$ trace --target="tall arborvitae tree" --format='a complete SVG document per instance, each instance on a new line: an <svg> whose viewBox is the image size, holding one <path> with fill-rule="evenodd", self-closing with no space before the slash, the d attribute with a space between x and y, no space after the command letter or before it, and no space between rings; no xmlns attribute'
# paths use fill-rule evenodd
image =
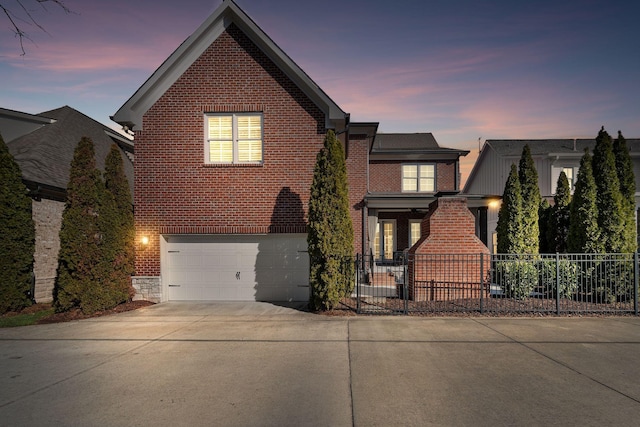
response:
<svg viewBox="0 0 640 427"><path fill-rule="evenodd" d="M69 182L67 189L67 199L62 217L62 225L60 233L60 245L58 275L54 291L54 304L57 311L65 311L77 306L86 312L96 311L95 304L101 304L103 291L100 286L99 268L102 258L101 242L102 237L98 219L103 196L101 176L95 165L94 145L90 138L83 137L76 148L71 165Z"/></svg>
<svg viewBox="0 0 640 427"><path fill-rule="evenodd" d="M541 201L541 197L539 188L537 171L531 153L530 147L526 145L524 146L519 164L519 179L521 188L522 200L522 214L524 245L522 249L522 253L535 254L539 253L539 218L538 213Z"/></svg>
<svg viewBox="0 0 640 427"><path fill-rule="evenodd" d="M10 311L19 310L31 305L33 295L30 295L33 276L32 276L35 246L35 228L32 216L32 202L22 181L20 169L0 135L0 300L0 314Z"/></svg>
<svg viewBox="0 0 640 427"><path fill-rule="evenodd" d="M525 253L525 241L522 210L522 196L517 167L513 163L508 179L506 183L498 216L497 229L497 249L498 253L507 254L518 254Z"/></svg>
<svg viewBox="0 0 640 427"><path fill-rule="evenodd" d="M570 206L571 200L570 185L565 173L561 172L557 182L556 193L554 196L554 205L552 209L548 238L549 243L552 244L550 248L552 252L562 253L566 253L568 249L567 242L569 232L570 218Z"/></svg>
<svg viewBox="0 0 640 427"><path fill-rule="evenodd" d="M570 207L570 221L568 240L568 250L572 253L600 253L604 252L604 248L603 243L600 238L600 231L598 223L597 188L592 169L592 159L587 148L581 160L575 186L574 193Z"/></svg>
<svg viewBox="0 0 640 427"><path fill-rule="evenodd" d="M333 131L329 131L325 138L324 145L317 157L310 194L308 217L308 246L310 261L311 308L315 310L333 309L338 303L340 299L352 292L354 267L353 263L354 238L349 206L347 172L343 148Z"/></svg>
<svg viewBox="0 0 640 427"><path fill-rule="evenodd" d="M618 136L613 143L613 150L615 158L616 169L620 184L620 190L622 197L624 208L625 219L624 242L621 252L630 253L635 252L637 248L637 234L635 208L636 210L635 195L636 189L633 165L626 142L626 140L620 131L618 131Z"/></svg>
<svg viewBox="0 0 640 427"><path fill-rule="evenodd" d="M122 303L133 295L130 278L134 271L134 259L135 231L131 192L127 178L124 172L123 161L118 147L114 143L106 159L104 178L106 190L105 197L105 206L113 210L113 219L106 220L107 227L102 230L109 248L109 255L104 257L111 274L114 299ZM110 198L114 199L111 204Z"/></svg>
<svg viewBox="0 0 640 427"><path fill-rule="evenodd" d="M626 249L624 236L625 222L624 204L620 190L620 185L617 173L612 141L610 136L602 127L596 139L593 158L593 173L597 188L598 223L601 233L601 238L605 252L617 253Z"/></svg>
<svg viewBox="0 0 640 427"><path fill-rule="evenodd" d="M551 218L552 208L548 201L543 197L539 209L539 253L552 253L552 246L548 239L549 231L551 224Z"/></svg>

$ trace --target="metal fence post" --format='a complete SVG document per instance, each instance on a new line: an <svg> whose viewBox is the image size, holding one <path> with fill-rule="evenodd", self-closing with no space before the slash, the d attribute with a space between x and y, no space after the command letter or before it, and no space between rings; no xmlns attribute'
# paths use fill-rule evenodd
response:
<svg viewBox="0 0 640 427"><path fill-rule="evenodd" d="M559 258L559 254L560 253L556 252L556 293L555 291L556 297L556 314L559 315L560 313L560 275Z"/></svg>
<svg viewBox="0 0 640 427"><path fill-rule="evenodd" d="M356 279L356 313L359 314L361 313L360 300L360 292L361 288L360 284L363 279L362 275L365 274L365 262L364 255L357 254L357 259L362 262L358 262L358 276Z"/></svg>
<svg viewBox="0 0 640 427"><path fill-rule="evenodd" d="M638 301L639 293L639 276L638 278L639 270L639 263L638 253L637 250L634 254L634 296L633 294L634 300L634 312L637 317L639 313Z"/></svg>
<svg viewBox="0 0 640 427"><path fill-rule="evenodd" d="M404 310L404 315L408 315L408 261L409 254L405 251L403 254L403 288ZM414 272L415 270L415 259L414 261Z"/></svg>
<svg viewBox="0 0 640 427"><path fill-rule="evenodd" d="M483 314L484 312L484 290L485 286L484 279L484 253L481 252L480 255L480 313Z"/></svg>

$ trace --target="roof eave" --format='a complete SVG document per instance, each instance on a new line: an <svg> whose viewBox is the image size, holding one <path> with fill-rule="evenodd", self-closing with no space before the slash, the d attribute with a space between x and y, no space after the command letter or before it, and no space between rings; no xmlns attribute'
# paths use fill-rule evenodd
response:
<svg viewBox="0 0 640 427"><path fill-rule="evenodd" d="M40 124L47 124L56 123L56 120L51 118L40 115L36 115L18 111L2 108L0 108L0 115L2 115L13 118Z"/></svg>

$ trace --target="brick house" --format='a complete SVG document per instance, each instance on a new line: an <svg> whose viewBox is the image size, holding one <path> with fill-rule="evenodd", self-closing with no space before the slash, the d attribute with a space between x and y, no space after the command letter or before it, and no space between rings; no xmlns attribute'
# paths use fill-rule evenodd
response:
<svg viewBox="0 0 640 427"><path fill-rule="evenodd" d="M431 133L400 134L388 134L378 133L372 144L369 160L369 190L364 199L368 208L369 240L374 244L369 248L375 259L384 262L394 260L394 255L411 247L421 238L421 222L428 210L430 204L441 194L457 193L460 189L459 157L468 155L468 151L440 147Z"/></svg>
<svg viewBox="0 0 640 427"><path fill-rule="evenodd" d="M69 106L59 108L36 115L0 108L0 132L10 152L20 167L23 181L27 187L32 200L32 214L35 225L35 238L34 271L35 280L33 296L36 302L51 302L57 273L60 242L59 235L65 202L71 162L78 142L85 136L91 138L94 143L96 155L96 166L103 171L106 157L114 143L121 149L125 173L133 191L133 144L130 140Z"/></svg>
<svg viewBox="0 0 640 427"><path fill-rule="evenodd" d="M440 148L431 134L399 135L377 134L378 123L353 123L345 112L231 0L226 0L153 74L111 118L135 134L136 150L134 201L137 239L135 287L139 298L154 300L234 300L307 301L309 293L308 280L309 261L306 251L306 214L315 161L328 129L335 130L345 148L356 252L367 253L374 244L378 219L393 220L404 236L389 244L389 233L381 238L384 246L399 250L409 247L409 219L420 219L438 191L458 191L458 158L467 152Z"/></svg>

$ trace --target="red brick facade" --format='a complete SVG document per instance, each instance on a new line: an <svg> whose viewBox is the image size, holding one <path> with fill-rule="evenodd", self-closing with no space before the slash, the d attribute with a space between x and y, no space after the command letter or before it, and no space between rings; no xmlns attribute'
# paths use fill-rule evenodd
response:
<svg viewBox="0 0 640 427"><path fill-rule="evenodd" d="M409 297L417 301L446 300L466 297L478 298L480 290L480 284L488 274L490 258L489 249L475 236L475 220L468 208L466 199L462 197L439 198L429 206L429 211L421 224L421 240L410 249L408 270L409 280Z"/></svg>
<svg viewBox="0 0 640 427"><path fill-rule="evenodd" d="M370 191L374 193L397 192L402 192L402 164L415 163L410 161L372 160L369 165L370 183ZM442 191L456 191L456 162L452 161L446 162L421 162L419 163L428 163L436 165L436 188L435 192Z"/></svg>
<svg viewBox="0 0 640 427"><path fill-rule="evenodd" d="M144 236L150 237L150 244L137 252L135 273L139 276L160 276L159 238L163 234L306 233L306 212L316 156L323 144L325 133L325 117L318 107L259 49L233 24L215 40L210 46L143 116L143 130L136 133L135 189L135 209L137 242ZM263 114L263 165L215 166L205 164L204 113L223 112L259 112ZM360 229L362 197L366 191L366 140L350 143L347 164L350 181L352 211L357 249L362 235Z"/></svg>

